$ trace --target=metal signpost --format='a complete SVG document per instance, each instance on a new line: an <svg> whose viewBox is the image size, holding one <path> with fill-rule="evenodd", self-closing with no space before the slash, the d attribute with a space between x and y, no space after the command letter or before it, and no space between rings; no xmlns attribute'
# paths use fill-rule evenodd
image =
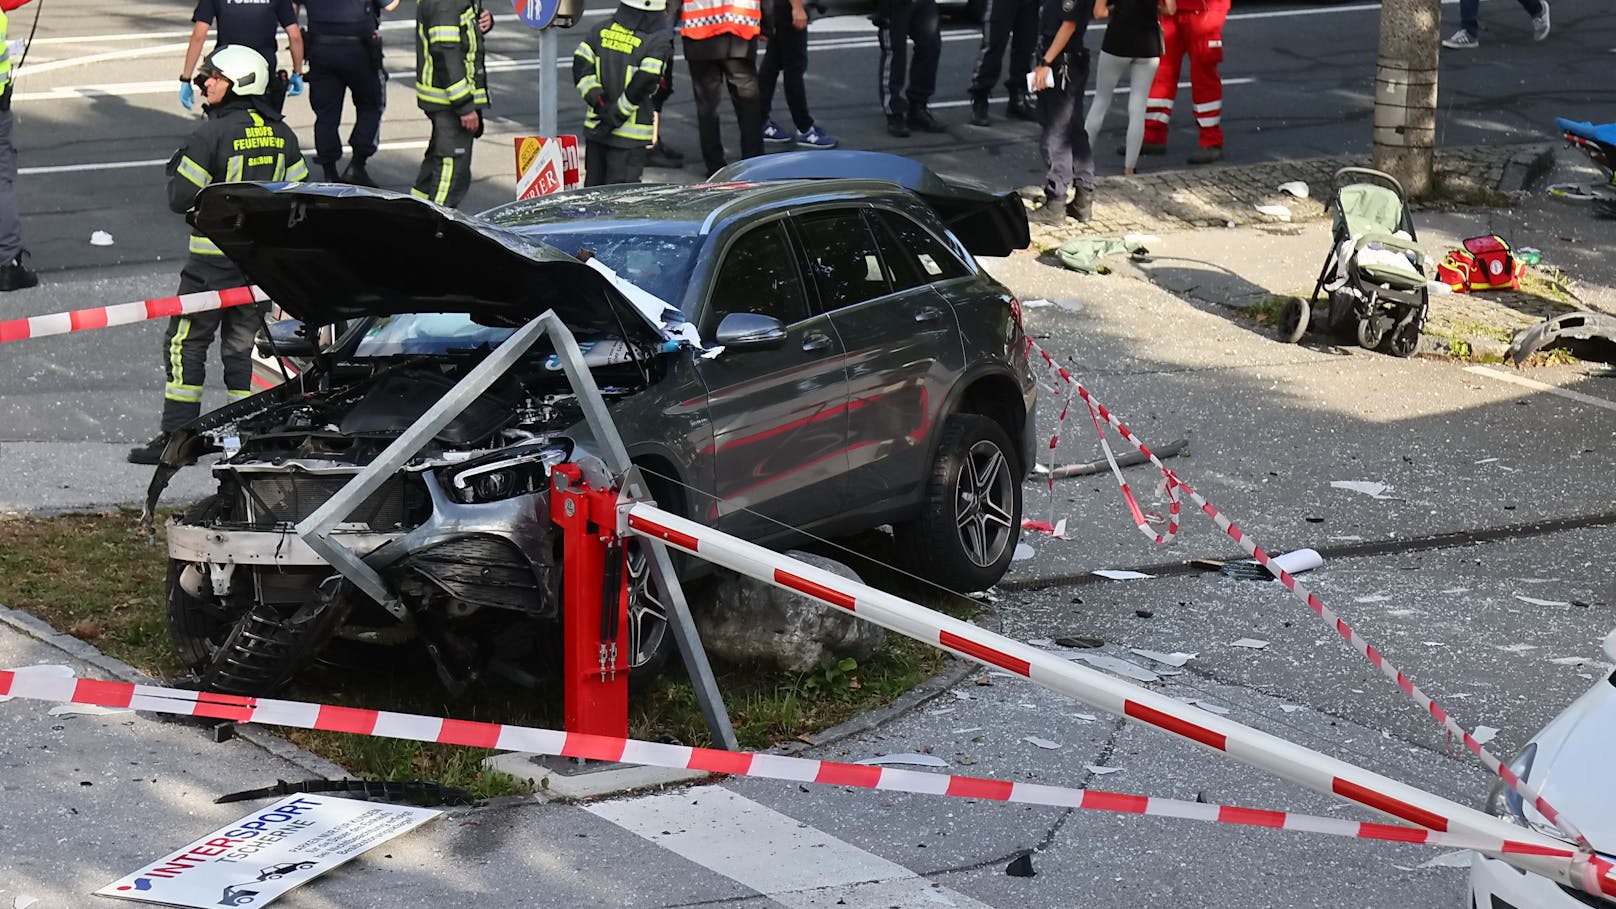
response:
<svg viewBox="0 0 1616 909"><path fill-rule="evenodd" d="M569 27L575 22L581 3L577 0L512 0L517 17L523 24L540 31L540 63L539 86L540 117L539 132L544 137L555 137L558 133L557 96L558 40L554 26Z"/></svg>

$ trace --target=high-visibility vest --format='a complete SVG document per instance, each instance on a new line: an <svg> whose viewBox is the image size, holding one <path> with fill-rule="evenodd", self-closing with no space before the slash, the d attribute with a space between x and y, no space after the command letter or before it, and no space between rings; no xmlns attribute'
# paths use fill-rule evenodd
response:
<svg viewBox="0 0 1616 909"><path fill-rule="evenodd" d="M760 0L685 0L680 17L680 31L683 37L695 40L730 34L748 41L759 34L762 14Z"/></svg>
<svg viewBox="0 0 1616 909"><path fill-rule="evenodd" d="M8 29L8 18L3 10L0 10L0 96L10 89L13 66L9 53L9 46L7 41Z"/></svg>

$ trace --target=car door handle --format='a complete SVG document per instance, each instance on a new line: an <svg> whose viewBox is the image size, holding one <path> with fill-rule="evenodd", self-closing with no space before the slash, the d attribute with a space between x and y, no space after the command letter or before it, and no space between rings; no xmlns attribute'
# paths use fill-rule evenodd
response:
<svg viewBox="0 0 1616 909"><path fill-rule="evenodd" d="M828 335L819 332L815 332L805 336L801 346L804 351L818 351L830 349L832 341Z"/></svg>
<svg viewBox="0 0 1616 909"><path fill-rule="evenodd" d="M934 307L926 307L914 313L913 320L918 323L934 321L942 317L943 313L941 309Z"/></svg>

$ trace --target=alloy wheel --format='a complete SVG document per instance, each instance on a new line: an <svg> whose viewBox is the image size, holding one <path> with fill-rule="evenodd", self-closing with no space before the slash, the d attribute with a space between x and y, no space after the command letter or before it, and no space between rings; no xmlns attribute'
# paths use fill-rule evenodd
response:
<svg viewBox="0 0 1616 909"><path fill-rule="evenodd" d="M1015 487L1008 460L998 446L989 440L979 440L969 450L961 465L956 495L956 522L962 547L973 563L980 567L992 566L1014 537L1016 530L1012 523Z"/></svg>

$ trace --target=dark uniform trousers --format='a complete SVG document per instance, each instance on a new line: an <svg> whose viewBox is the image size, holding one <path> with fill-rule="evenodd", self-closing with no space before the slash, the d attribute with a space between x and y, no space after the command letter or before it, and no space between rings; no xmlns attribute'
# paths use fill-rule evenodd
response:
<svg viewBox="0 0 1616 909"><path fill-rule="evenodd" d="M1039 6L1038 0L988 0L983 27L983 35L973 73L969 94L973 97L987 98L999 76L1007 45L1010 54L1005 85L1009 96L1014 97L1026 94L1026 76L1033 62L1037 35ZM1074 36L1074 40L1081 40L1081 36Z"/></svg>
<svg viewBox="0 0 1616 909"><path fill-rule="evenodd" d="M1054 74L1056 87L1037 92L1037 105L1042 128L1042 150L1047 168L1046 197L1065 201L1072 184L1091 191L1094 186L1094 158L1084 126L1083 110L1089 58L1086 48L1068 48ZM1074 42L1082 39L1080 32L1072 38Z"/></svg>
<svg viewBox="0 0 1616 909"><path fill-rule="evenodd" d="M720 35L711 38L683 41L684 51L691 78L691 90L696 109L699 142L705 165L710 173L726 165L726 161L718 112L722 89L727 84L738 122L741 156L746 159L763 155L761 94L756 64L757 42L731 35Z"/></svg>
<svg viewBox="0 0 1616 909"><path fill-rule="evenodd" d="M311 23L307 43L309 97L314 116L315 162L323 166L333 166L343 156L340 128L346 92L353 95L355 120L348 139L354 161L364 161L376 154L385 96L383 79L369 36L327 35L318 31L318 25Z"/></svg>
<svg viewBox="0 0 1616 909"><path fill-rule="evenodd" d="M164 338L165 391L160 430L168 434L199 418L208 351L216 334L219 338L223 375L229 403L251 395L252 347L263 322L264 303L246 305L170 318ZM250 283L244 274L229 261L205 262L192 255L181 273L178 293L182 295L201 291L237 288Z"/></svg>
<svg viewBox="0 0 1616 909"><path fill-rule="evenodd" d="M879 91L883 112L889 116L906 116L912 108L925 106L935 91L941 44L937 0L884 0L888 11L879 12ZM908 43L915 44L911 60Z"/></svg>
<svg viewBox="0 0 1616 909"><path fill-rule="evenodd" d="M639 183L642 179L648 155L648 149L641 147L618 147L593 139L585 139L585 186L595 186L622 183Z"/></svg>
<svg viewBox="0 0 1616 909"><path fill-rule="evenodd" d="M468 191L471 178L471 158L475 135L461 124L460 115L451 111L429 111L427 115L432 126L429 146L413 189L414 194L450 208L458 207Z"/></svg>

